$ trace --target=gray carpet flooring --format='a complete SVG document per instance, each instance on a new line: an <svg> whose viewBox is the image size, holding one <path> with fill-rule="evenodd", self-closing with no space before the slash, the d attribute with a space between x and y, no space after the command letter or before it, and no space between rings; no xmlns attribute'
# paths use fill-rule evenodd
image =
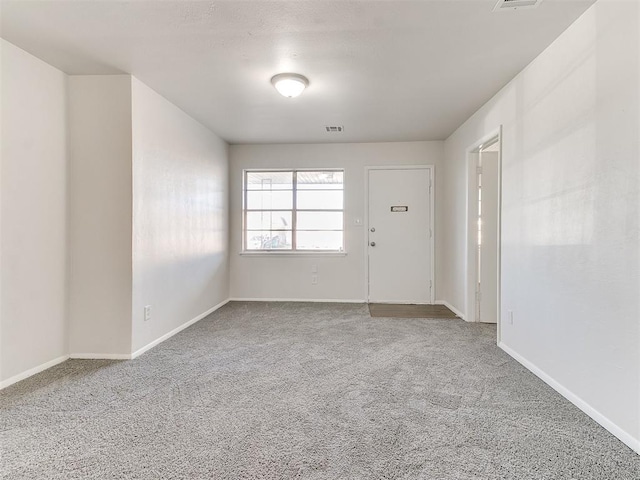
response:
<svg viewBox="0 0 640 480"><path fill-rule="evenodd" d="M640 457L496 347L494 325L467 324L460 320L370 318L366 305L285 303L231 303L135 360L126 362L71 360L0 392L1 473L5 479L576 479L640 479Z"/></svg>

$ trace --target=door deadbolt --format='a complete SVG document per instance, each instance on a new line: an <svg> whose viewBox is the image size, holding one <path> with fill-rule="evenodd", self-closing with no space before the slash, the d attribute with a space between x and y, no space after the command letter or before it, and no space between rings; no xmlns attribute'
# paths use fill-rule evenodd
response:
<svg viewBox="0 0 640 480"><path fill-rule="evenodd" d="M376 231L374 227L373 226L370 230L371 232L375 232Z"/></svg>
<svg viewBox="0 0 640 480"><path fill-rule="evenodd" d="M376 243L374 242L370 242L370 246L373 247L377 246L376 245Z"/></svg>

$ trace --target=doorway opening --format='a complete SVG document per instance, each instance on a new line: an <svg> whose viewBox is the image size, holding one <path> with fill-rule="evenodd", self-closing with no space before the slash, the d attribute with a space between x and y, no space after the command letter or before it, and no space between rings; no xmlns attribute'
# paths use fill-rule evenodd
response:
<svg viewBox="0 0 640 480"><path fill-rule="evenodd" d="M468 322L499 323L500 313L500 209L501 187L501 150L500 131L484 139L468 151L469 162L468 209L468 223L467 302Z"/></svg>

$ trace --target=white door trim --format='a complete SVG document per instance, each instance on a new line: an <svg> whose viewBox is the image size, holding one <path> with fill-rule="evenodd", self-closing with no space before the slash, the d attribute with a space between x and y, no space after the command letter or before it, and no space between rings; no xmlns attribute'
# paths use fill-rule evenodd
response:
<svg viewBox="0 0 640 480"><path fill-rule="evenodd" d="M367 304L369 301L369 276L368 247L369 217L369 172L372 170L400 170L425 169L429 171L430 184L429 187L430 209L430 220L429 227L431 232L430 243L430 254L431 256L429 276L431 285L430 292L430 304L434 304L435 300L435 204L434 200L435 196L435 165L403 165L401 166L365 166L365 186L364 191L365 199L364 224L365 228L363 241L367 248L364 249L365 279L365 297Z"/></svg>
<svg viewBox="0 0 640 480"><path fill-rule="evenodd" d="M475 173L475 169L471 167L472 153L487 142L497 137L499 146L498 167L498 184L499 188L497 201L498 205L497 218L497 247L498 251L497 262L497 344L501 341L501 245L502 225L501 221L502 203L502 166L503 156L502 133L502 124L475 142L465 150L467 170L466 207L466 218L465 229L466 247L465 252L466 274L464 289L465 293L465 304L466 310L465 321L476 322L475 299L475 288L471 289L471 284L476 274L475 253L475 238L472 234L470 227L471 222L470 217L471 175Z"/></svg>

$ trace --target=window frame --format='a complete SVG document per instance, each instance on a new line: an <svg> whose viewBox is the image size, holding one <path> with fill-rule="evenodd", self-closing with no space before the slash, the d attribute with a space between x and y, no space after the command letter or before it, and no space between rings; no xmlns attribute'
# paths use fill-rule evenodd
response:
<svg viewBox="0 0 640 480"><path fill-rule="evenodd" d="M342 256L346 255L346 249L345 228L346 224L345 213L345 168L333 168L317 167L315 168L255 168L243 169L242 174L242 219L241 232L242 238L241 255L315 255ZM299 172L335 172L343 174L343 180L341 192L343 196L342 209L297 209L297 197L298 187L297 176ZM297 212L337 212L342 213L342 224L340 230L301 230L305 231L331 231L342 232L342 244L341 249L335 250L305 249L298 249L296 244L297 222ZM248 200L248 173L268 173L270 172L292 172L292 204L291 209L275 209L263 210L255 209L251 210L247 208ZM251 212L267 212L291 212L291 249L247 249L248 240L247 214ZM336 189L311 189L308 191L339 191Z"/></svg>

